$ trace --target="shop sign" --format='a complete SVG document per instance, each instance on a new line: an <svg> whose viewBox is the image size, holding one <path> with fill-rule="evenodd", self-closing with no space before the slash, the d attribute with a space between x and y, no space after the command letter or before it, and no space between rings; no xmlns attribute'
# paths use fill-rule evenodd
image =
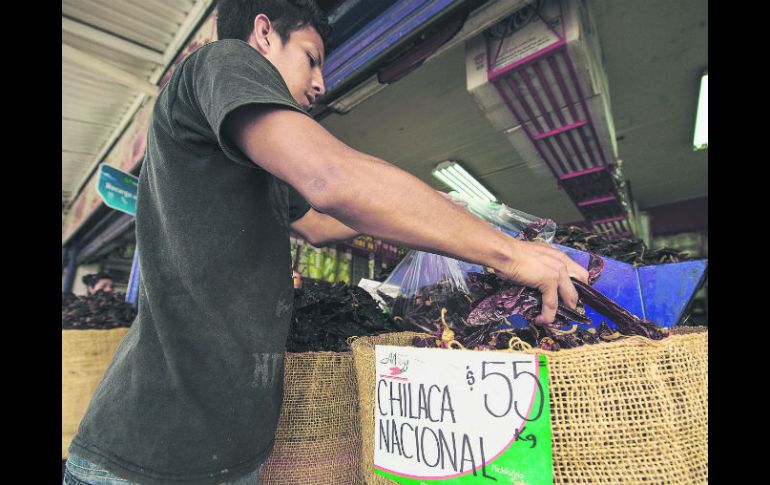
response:
<svg viewBox="0 0 770 485"><path fill-rule="evenodd" d="M376 383L374 445L374 472L403 485L502 483L522 485L552 484L552 444L548 376L546 356L504 352L458 350L389 346L376 346Z"/></svg>
<svg viewBox="0 0 770 485"><path fill-rule="evenodd" d="M138 178L108 165L104 164L100 166L97 186L97 190L106 205L112 208L129 214L135 217L137 194Z"/></svg>

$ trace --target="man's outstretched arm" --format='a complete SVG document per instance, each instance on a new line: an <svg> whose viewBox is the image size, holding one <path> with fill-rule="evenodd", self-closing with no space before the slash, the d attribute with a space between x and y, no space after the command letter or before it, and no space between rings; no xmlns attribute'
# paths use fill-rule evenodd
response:
<svg viewBox="0 0 770 485"><path fill-rule="evenodd" d="M344 241L360 235L359 232L344 224L327 214L323 214L311 208L305 215L291 224L291 229L313 245L320 246L337 241ZM448 194L438 191L439 195L461 207L468 206L464 201L454 199Z"/></svg>
<svg viewBox="0 0 770 485"><path fill-rule="evenodd" d="M451 203L426 184L407 172L382 160L355 150L341 142L310 117L285 108L270 106L246 106L231 113L225 121L224 132L254 163L293 186L312 206L355 230L408 247L433 252L492 267L502 276L522 284L539 289L543 296L543 310L537 321L553 322L560 297L570 307L577 305L578 295L569 277L573 276L587 283L587 271L558 250L543 244L517 240L491 227L485 222Z"/></svg>
<svg viewBox="0 0 770 485"><path fill-rule="evenodd" d="M358 236L359 232L334 218L326 214L323 214L311 208L305 215L292 223L290 227L293 231L297 233L314 246L321 246L336 241L343 241Z"/></svg>

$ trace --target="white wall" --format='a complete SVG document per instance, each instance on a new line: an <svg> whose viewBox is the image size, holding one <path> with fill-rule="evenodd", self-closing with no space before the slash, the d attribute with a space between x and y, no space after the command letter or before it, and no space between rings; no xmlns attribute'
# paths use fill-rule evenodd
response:
<svg viewBox="0 0 770 485"><path fill-rule="evenodd" d="M72 292L77 295L83 296L88 294L86 285L82 281L82 277L88 274L94 273L98 273L100 269L100 263L95 263L93 264L86 264L78 266L75 273L75 277L72 288Z"/></svg>

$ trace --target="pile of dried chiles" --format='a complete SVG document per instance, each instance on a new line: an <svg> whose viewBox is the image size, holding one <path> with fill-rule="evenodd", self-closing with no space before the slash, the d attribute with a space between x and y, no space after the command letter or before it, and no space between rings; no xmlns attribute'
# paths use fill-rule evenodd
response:
<svg viewBox="0 0 770 485"><path fill-rule="evenodd" d="M540 313L542 302L539 290L515 284L492 273L469 273L466 280L470 294L453 289L445 282L423 287L412 299L401 296L393 298L381 293L396 314L394 320L401 330L428 332L432 337L415 337L413 345L421 347L463 348L484 350L495 349L521 350L534 347L552 351L577 347L582 345L613 341L624 336L636 335L658 340L670 335L667 329L657 327L654 323L640 319L604 296L592 287L603 267L603 260L592 255L589 271L589 285L572 279L581 299L576 310L559 305L555 320L550 324L536 323L534 319ZM592 325L591 321L585 314L584 305L589 305L617 325L614 330L603 320L598 327L583 328L577 324ZM500 328L510 315L521 315L528 325L518 328Z"/></svg>
<svg viewBox="0 0 770 485"><path fill-rule="evenodd" d="M324 281L303 280L302 287L294 291L294 308L286 348L289 352L329 351L339 352L351 350L346 340L352 336L367 336L400 330L367 291L357 286L352 286L341 282L332 284Z"/></svg>
<svg viewBox="0 0 770 485"><path fill-rule="evenodd" d="M461 291L449 279L420 288L414 295L408 296L401 294L395 298L379 293L391 309L394 320L401 330L430 333L431 337L415 337L413 344L419 347L462 348L485 350L504 349L521 350L532 348L554 351L615 340L624 336L641 336L659 341L669 335L668 329L658 327L652 322L640 319L591 287L598 279L604 267L604 260L589 251L589 285L572 278L580 299L576 309L570 309L559 303L555 320L550 324L535 323L535 318L541 312L542 298L539 290L515 284L492 273L469 272L465 278L468 291ZM617 325L614 329L602 320L597 327L585 314L586 304ZM518 315L526 321L526 326L518 328L507 325L506 317ZM535 234L525 233L524 237L531 240Z"/></svg>
<svg viewBox="0 0 770 485"><path fill-rule="evenodd" d="M630 237L623 238L617 237L608 237L576 226L558 227L552 243L558 244L608 257L637 266L682 262L689 259L688 253L669 248L648 249L641 239Z"/></svg>
<svg viewBox="0 0 770 485"><path fill-rule="evenodd" d="M136 316L136 311L132 305L126 302L124 293L99 291L92 295L80 296L69 293L62 293L62 329L108 329L120 327L130 327Z"/></svg>

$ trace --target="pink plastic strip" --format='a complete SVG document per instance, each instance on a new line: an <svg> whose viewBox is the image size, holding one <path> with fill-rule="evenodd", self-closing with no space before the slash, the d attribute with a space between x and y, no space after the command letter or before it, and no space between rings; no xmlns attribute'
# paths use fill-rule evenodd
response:
<svg viewBox="0 0 770 485"><path fill-rule="evenodd" d="M597 133L588 109L585 95L584 95L581 87L573 64L565 49L564 55L564 59L578 93L581 104L585 112L587 120L589 121L588 127L590 128L596 148L604 165L607 165L608 163L601 148L598 143L598 138ZM592 160L593 158L594 151L588 149L588 153L592 154ZM599 163L597 159L596 163ZM588 147L587 142L586 145Z"/></svg>
<svg viewBox="0 0 770 485"><path fill-rule="evenodd" d="M534 63L533 68L540 83L544 90L553 110L556 114L562 126L567 126L582 122L573 116L573 124L567 122L564 116L554 93L547 81L545 77L544 70L548 62L552 61L553 55L539 63ZM588 167L575 141L574 135L568 131L566 137L572 149L583 168ZM564 93L562 96L566 103L566 97ZM558 76L554 73L554 79Z"/></svg>
<svg viewBox="0 0 770 485"><path fill-rule="evenodd" d="M574 103L565 83L560 69L556 60L556 55L549 57L547 60L550 67L564 96L573 119L576 120L580 118L574 106Z"/></svg>
<svg viewBox="0 0 770 485"><path fill-rule="evenodd" d="M607 167L595 167L590 169L569 173L564 175L560 177L560 180L565 180L580 176L586 175L592 173L607 170Z"/></svg>
<svg viewBox="0 0 770 485"><path fill-rule="evenodd" d="M618 216L616 217L610 218L596 221L592 221L590 222L594 225L603 224L609 224L607 223L618 221L625 220L625 216Z"/></svg>
<svg viewBox="0 0 770 485"><path fill-rule="evenodd" d="M534 139L539 140L545 138L551 137L558 134L571 130L584 125L588 122L584 121L581 121L579 122L570 124L539 135L535 135ZM573 149L578 152L575 148L573 143Z"/></svg>
<svg viewBox="0 0 770 485"><path fill-rule="evenodd" d="M488 71L488 80L491 81L497 77L504 74L509 71L525 65L547 54L555 51L567 45L565 40L559 40L554 44L510 65L504 67L497 70ZM498 59L494 59L495 64Z"/></svg>
<svg viewBox="0 0 770 485"><path fill-rule="evenodd" d="M524 130L528 137L533 140L532 135L524 124L520 115L514 107L512 102L505 93L503 88L496 81L493 84L503 100ZM539 144L533 141L533 143L536 149L542 158L546 163L546 165L557 180L560 176L548 160Z"/></svg>
<svg viewBox="0 0 770 485"><path fill-rule="evenodd" d="M548 128L552 131L557 129L557 124L553 120L553 115L545 105L526 70L523 68L517 72L519 76L524 82L535 104ZM557 154L556 157L562 160L569 165L571 170L585 168L576 165L571 158L569 152L566 148L561 137L553 137L554 140L563 154L560 158ZM541 140L543 139L536 136L536 140Z"/></svg>
<svg viewBox="0 0 770 485"><path fill-rule="evenodd" d="M581 207L600 203L615 200L617 200L617 197L613 195L609 196L586 201L578 203L578 206Z"/></svg>
<svg viewBox="0 0 770 485"><path fill-rule="evenodd" d="M573 99L564 81L564 77L561 72L556 61L556 55L561 55L564 62L567 66L568 74L570 75L572 83L576 88L578 96L577 102L581 104L586 119L590 126L590 115L587 110L584 100L582 98L582 93L577 82L578 82L570 63L566 51L551 56L548 60L559 85L568 103L569 109L574 119L580 119L575 107L576 102ZM583 160L584 167L600 165L592 152L588 139L583 131L579 129L577 133L584 146L584 152L589 155L590 161Z"/></svg>
<svg viewBox="0 0 770 485"><path fill-rule="evenodd" d="M504 78L503 79L507 82L508 86L516 97L520 104L538 132L543 132L545 131L538 121L536 116L532 109L527 102L525 98L516 85L511 75ZM553 159L544 158L549 164L556 163L561 171L562 173L569 172L561 160L559 155L548 139L541 141L547 147ZM534 144L537 145L538 140L535 140L534 135L528 132Z"/></svg>

